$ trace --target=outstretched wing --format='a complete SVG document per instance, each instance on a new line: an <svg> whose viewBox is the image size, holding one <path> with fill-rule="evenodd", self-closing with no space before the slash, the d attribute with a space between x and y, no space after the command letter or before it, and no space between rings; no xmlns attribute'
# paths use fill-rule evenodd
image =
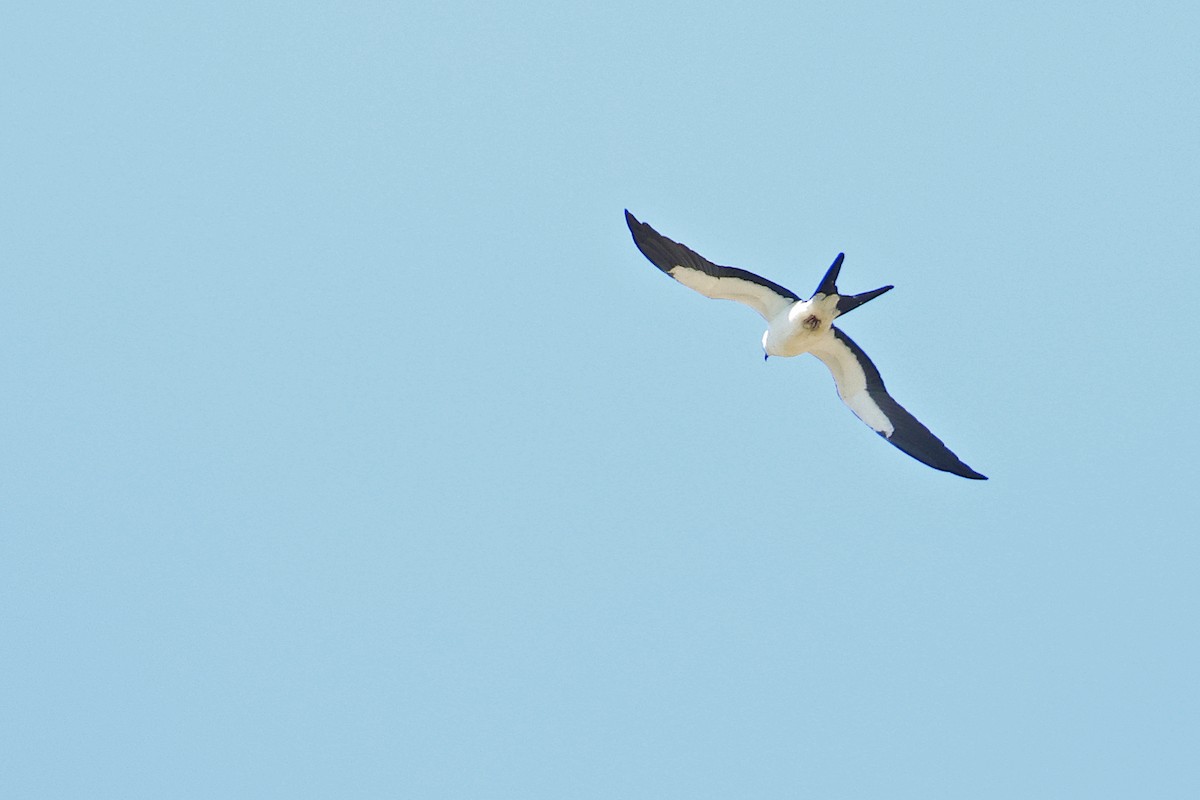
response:
<svg viewBox="0 0 1200 800"><path fill-rule="evenodd" d="M684 285L710 298L738 301L752 308L768 321L800 298L790 290L746 270L716 265L683 245L661 235L649 225L641 222L626 210L626 220L638 249L658 268Z"/></svg>
<svg viewBox="0 0 1200 800"><path fill-rule="evenodd" d="M862 349L840 330L833 326L832 335L810 351L827 365L833 376L841 399L861 420L895 446L912 457L934 468L971 479L986 480L985 476L968 467L932 433L888 394L879 372Z"/></svg>

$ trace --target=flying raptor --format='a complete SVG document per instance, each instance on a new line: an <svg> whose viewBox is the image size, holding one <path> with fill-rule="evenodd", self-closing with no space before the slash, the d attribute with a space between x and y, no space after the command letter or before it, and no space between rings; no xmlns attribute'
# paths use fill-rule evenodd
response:
<svg viewBox="0 0 1200 800"><path fill-rule="evenodd" d="M764 356L792 357L810 352L828 366L842 400L858 418L897 448L930 467L970 479L987 480L985 476L966 465L933 434L888 394L879 372L862 349L832 323L840 316L894 288L890 285L857 295L841 295L835 284L845 255L839 253L810 299L805 300L784 287L751 272L737 268L716 265L681 244L663 236L625 210L625 216L636 246L650 262L675 280L707 297L737 301L751 307L767 321L768 327L762 338Z"/></svg>

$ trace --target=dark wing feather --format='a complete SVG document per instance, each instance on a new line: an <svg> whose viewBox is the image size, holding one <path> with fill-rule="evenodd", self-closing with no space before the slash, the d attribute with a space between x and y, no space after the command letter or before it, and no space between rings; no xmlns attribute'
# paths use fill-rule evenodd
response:
<svg viewBox="0 0 1200 800"><path fill-rule="evenodd" d="M788 289L744 269L716 265L685 246L660 234L648 224L641 222L626 210L626 220L636 245L646 258L661 270L685 285L711 298L733 300L750 306L767 320L800 298Z"/></svg>
<svg viewBox="0 0 1200 800"><path fill-rule="evenodd" d="M832 372L841 397L856 415L894 446L930 467L971 479L986 480L986 476L975 471L964 463L939 439L893 398L887 391L880 373L863 350L838 328L833 327L831 339L812 351Z"/></svg>

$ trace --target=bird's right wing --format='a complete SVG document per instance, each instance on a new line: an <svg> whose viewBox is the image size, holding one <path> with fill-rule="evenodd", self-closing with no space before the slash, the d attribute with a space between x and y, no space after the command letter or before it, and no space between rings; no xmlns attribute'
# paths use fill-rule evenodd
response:
<svg viewBox="0 0 1200 800"><path fill-rule="evenodd" d="M860 419L898 449L933 468L971 479L986 480L985 476L968 467L939 439L889 395L878 370L863 351L838 328L832 327L830 336L809 351L826 364L832 373L841 399Z"/></svg>
<svg viewBox="0 0 1200 800"><path fill-rule="evenodd" d="M768 321L800 298L789 290L747 270L716 265L685 246L661 235L649 225L641 222L626 210L626 220L638 249L658 268L684 285L710 298L737 301L752 308Z"/></svg>

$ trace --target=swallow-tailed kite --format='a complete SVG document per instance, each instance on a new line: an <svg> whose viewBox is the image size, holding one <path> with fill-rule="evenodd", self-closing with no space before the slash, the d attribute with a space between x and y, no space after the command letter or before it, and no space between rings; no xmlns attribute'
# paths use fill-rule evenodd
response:
<svg viewBox="0 0 1200 800"><path fill-rule="evenodd" d="M770 355L789 357L809 352L825 363L833 375L839 395L856 416L893 445L914 458L934 468L972 479L987 479L966 465L923 425L888 394L879 372L861 348L832 323L836 318L894 288L887 286L857 295L840 295L835 283L845 254L838 255L810 299L805 300L778 284L743 269L716 265L683 245L665 237L626 211L626 220L638 249L658 268L682 284L710 298L733 300L753 308L769 325L761 340L765 358Z"/></svg>

